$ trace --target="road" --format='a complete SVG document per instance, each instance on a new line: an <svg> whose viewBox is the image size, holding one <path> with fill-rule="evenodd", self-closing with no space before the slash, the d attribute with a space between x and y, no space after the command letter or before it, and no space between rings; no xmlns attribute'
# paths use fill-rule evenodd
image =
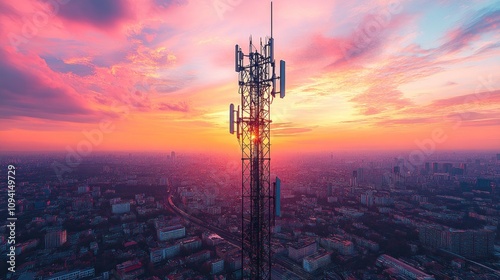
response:
<svg viewBox="0 0 500 280"><path fill-rule="evenodd" d="M168 195L168 206L172 211L199 226L213 232L217 234L223 238L229 243L241 249L241 238L239 238L233 234L227 232L216 227L209 225L197 218L193 217L185 212L173 204L172 195ZM312 275L311 275L304 271L302 269L300 266L294 263L276 259L276 264L288 271L290 274L295 275L300 279L313 279Z"/></svg>
<svg viewBox="0 0 500 280"><path fill-rule="evenodd" d="M217 234L223 238L229 243L241 249L241 239L232 234L222 230L219 228L209 225L206 223L202 221L197 218L193 217L182 210L176 206L175 205L172 200L172 196L170 195L168 199L168 203L170 208L177 214L197 225L208 230Z"/></svg>

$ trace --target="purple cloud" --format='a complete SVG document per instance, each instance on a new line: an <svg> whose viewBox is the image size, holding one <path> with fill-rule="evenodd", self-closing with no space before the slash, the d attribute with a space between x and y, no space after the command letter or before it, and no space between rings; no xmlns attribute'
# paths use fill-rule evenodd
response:
<svg viewBox="0 0 500 280"><path fill-rule="evenodd" d="M59 14L58 15L66 20L76 22L84 22L99 28L106 29L113 27L123 20L131 17L131 14L128 1L114 0L73 0L64 5L61 5Z"/></svg>

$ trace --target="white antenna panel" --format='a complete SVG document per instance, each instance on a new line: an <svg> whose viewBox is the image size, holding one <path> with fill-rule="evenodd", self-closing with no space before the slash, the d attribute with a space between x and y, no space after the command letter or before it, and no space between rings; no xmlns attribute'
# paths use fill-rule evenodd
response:
<svg viewBox="0 0 500 280"><path fill-rule="evenodd" d="M272 96L274 97L276 93L276 77L275 73L273 73L272 80Z"/></svg>
<svg viewBox="0 0 500 280"><path fill-rule="evenodd" d="M235 46L235 71L238 72L240 71L239 62L239 47L237 43Z"/></svg>
<svg viewBox="0 0 500 280"><path fill-rule="evenodd" d="M234 134L234 104L230 104L229 111L229 130L231 134Z"/></svg>
<svg viewBox="0 0 500 280"><path fill-rule="evenodd" d="M284 60L280 60L280 98L284 98L285 96L286 89L285 88L285 62Z"/></svg>
<svg viewBox="0 0 500 280"><path fill-rule="evenodd" d="M274 39L272 38L269 39L270 47L270 58L272 64L274 61Z"/></svg>

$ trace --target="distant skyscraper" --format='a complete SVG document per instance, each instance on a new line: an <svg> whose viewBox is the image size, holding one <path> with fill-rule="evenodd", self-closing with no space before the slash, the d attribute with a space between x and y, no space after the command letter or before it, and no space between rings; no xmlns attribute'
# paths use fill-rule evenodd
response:
<svg viewBox="0 0 500 280"><path fill-rule="evenodd" d="M466 174L467 170L467 164L465 163L461 163L460 166L461 170L462 169L464 174Z"/></svg>
<svg viewBox="0 0 500 280"><path fill-rule="evenodd" d="M437 173L439 170L439 166L437 162L434 162L433 165L433 173Z"/></svg>
<svg viewBox="0 0 500 280"><path fill-rule="evenodd" d="M277 217L281 217L281 180L277 177L276 176L275 191L275 213Z"/></svg>
<svg viewBox="0 0 500 280"><path fill-rule="evenodd" d="M161 177L160 180L160 185L163 186L168 185L169 181L168 178L164 177Z"/></svg>
<svg viewBox="0 0 500 280"><path fill-rule="evenodd" d="M327 189L327 196L332 196L333 190L333 186L330 184L328 184Z"/></svg>
<svg viewBox="0 0 500 280"><path fill-rule="evenodd" d="M358 183L360 182L364 182L364 168L358 168L357 171L357 179Z"/></svg>
<svg viewBox="0 0 500 280"><path fill-rule="evenodd" d="M86 185L84 186L79 186L78 189L78 194L81 194L86 193L90 191L90 187Z"/></svg>
<svg viewBox="0 0 500 280"><path fill-rule="evenodd" d="M395 166L394 168L394 172L395 174L399 174L400 172L400 167L399 166Z"/></svg>
<svg viewBox="0 0 500 280"><path fill-rule="evenodd" d="M451 173L453 166L453 164L451 163L444 163L443 166L443 172L447 173Z"/></svg>
<svg viewBox="0 0 500 280"><path fill-rule="evenodd" d="M360 201L361 204L364 205L369 206L369 207L373 206L374 202L374 197L370 191L369 193L363 194L361 194Z"/></svg>
<svg viewBox="0 0 500 280"><path fill-rule="evenodd" d="M399 183L401 181L401 177L400 168L399 166L394 166L393 170L394 174L394 177L395 181Z"/></svg>
<svg viewBox="0 0 500 280"><path fill-rule="evenodd" d="M176 155L175 151L172 151L171 154L170 158L173 160L175 160Z"/></svg>

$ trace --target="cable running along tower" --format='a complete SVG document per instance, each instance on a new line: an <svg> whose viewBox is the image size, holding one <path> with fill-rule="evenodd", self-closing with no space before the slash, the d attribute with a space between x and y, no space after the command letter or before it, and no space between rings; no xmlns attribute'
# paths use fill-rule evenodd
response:
<svg viewBox="0 0 500 280"><path fill-rule="evenodd" d="M271 227L276 209L275 188L272 188L270 174L270 106L277 92L282 99L285 95L285 61L280 60L280 77L275 75L274 42L272 34L272 1L271 3L271 37L266 38L264 43L260 40L258 47L254 46L250 37L249 54L244 54L239 46L235 45L235 71L239 73L238 85L241 98L241 103L236 111L234 104L229 104L230 134L236 134L242 150L242 266L242 278L259 279L271 279ZM276 80L280 80L280 92L276 91Z"/></svg>

